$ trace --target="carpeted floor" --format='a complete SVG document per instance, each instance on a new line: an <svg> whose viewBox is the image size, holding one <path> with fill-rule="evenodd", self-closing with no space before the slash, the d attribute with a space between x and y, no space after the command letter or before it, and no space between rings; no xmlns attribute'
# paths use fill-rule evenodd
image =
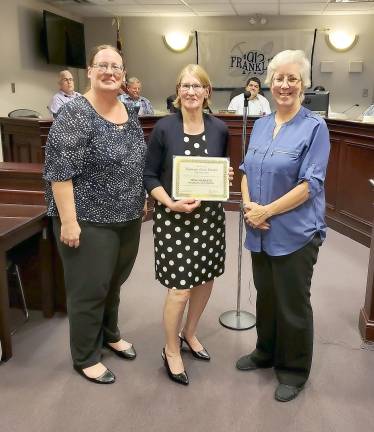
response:
<svg viewBox="0 0 374 432"><path fill-rule="evenodd" d="M83 379L72 369L68 346L68 324L65 316L59 315L49 320L43 319L40 313L33 311L29 322L22 327L13 338L14 356L9 362L0 364L0 431L5 432L105 432L156 431L165 432L190 430L196 432L271 432L275 431L302 432L350 432L374 430L374 352L369 345L363 348L357 326L359 311L363 304L366 284L369 249L331 230L321 250L312 285L312 296L315 320L315 351L311 377L305 389L296 400L285 404L274 401L273 394L277 383L273 371L239 372L233 367L237 358L253 349L256 338L255 329L244 331L225 330L217 321L222 312L235 308L237 279L238 214L227 212L227 252L226 273L216 283L211 300L201 321L198 336L211 353L212 361L207 363L196 360L186 351L183 356L190 379L188 388L175 384L167 378L160 355L163 344L163 334L161 318L165 289L154 280L151 221L143 224L141 247L134 270L122 293L120 324L124 337L134 343L139 356L132 362L121 360L105 350L103 362L116 373L117 381L113 386L98 386ZM246 250L243 255L242 309L254 312L255 292L252 283L249 291L250 267L250 254Z"/></svg>

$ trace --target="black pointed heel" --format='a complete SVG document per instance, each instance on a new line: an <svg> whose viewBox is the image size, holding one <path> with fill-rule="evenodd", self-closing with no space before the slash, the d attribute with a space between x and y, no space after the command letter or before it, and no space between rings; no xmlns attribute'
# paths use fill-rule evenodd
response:
<svg viewBox="0 0 374 432"><path fill-rule="evenodd" d="M111 372L108 368L102 375L98 376L100 377L92 378L86 375L81 367L73 364L73 368L82 376L89 381L92 382L99 384L111 384L115 382L115 376L112 371Z"/></svg>
<svg viewBox="0 0 374 432"><path fill-rule="evenodd" d="M183 385L187 385L189 384L189 380L186 372L184 370L182 373L176 374L172 373L171 369L170 369L165 350L165 348L163 348L161 355L164 361L164 365L167 371L168 375L171 380Z"/></svg>
<svg viewBox="0 0 374 432"><path fill-rule="evenodd" d="M180 345L182 348L183 342L188 346L188 347L194 357L198 359L206 361L210 361L211 358L207 350L203 347L203 350L199 351L194 351L185 337L180 334L179 336L180 340Z"/></svg>
<svg viewBox="0 0 374 432"><path fill-rule="evenodd" d="M104 343L104 347L108 348L110 350L115 353L118 357L129 360L133 360L135 359L137 354L136 353L135 349L132 345L129 349L119 351L114 348L108 343Z"/></svg>

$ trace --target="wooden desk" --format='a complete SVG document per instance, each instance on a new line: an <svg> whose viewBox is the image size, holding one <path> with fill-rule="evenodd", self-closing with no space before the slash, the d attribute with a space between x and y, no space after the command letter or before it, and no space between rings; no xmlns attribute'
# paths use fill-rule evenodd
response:
<svg viewBox="0 0 374 432"><path fill-rule="evenodd" d="M43 305L43 312L46 317L53 315L53 311L52 274L49 254L50 252L50 244L47 233L45 216L46 212L45 206L24 205L10 204L0 204L0 338L2 349L2 360L6 361L12 356L12 352L9 317L9 298L7 276L7 254L11 249L37 234L40 234L39 247L39 261L42 268L41 288Z"/></svg>
<svg viewBox="0 0 374 432"><path fill-rule="evenodd" d="M326 217L328 225L332 228L367 246L370 245L371 232L373 223L368 179L374 177L374 125L342 120L325 119L330 132L331 144L331 150L326 182ZM43 150L52 120L0 118L0 122L4 160L16 162L37 162L41 163L45 160ZM236 171L241 160L241 150L242 116L222 115L215 115L227 124L229 131L229 154L232 165ZM146 139L153 129L154 125L160 117L152 116L139 117ZM240 197L240 175L235 175L230 197L236 199ZM253 126L254 118L248 118L247 131L249 136Z"/></svg>

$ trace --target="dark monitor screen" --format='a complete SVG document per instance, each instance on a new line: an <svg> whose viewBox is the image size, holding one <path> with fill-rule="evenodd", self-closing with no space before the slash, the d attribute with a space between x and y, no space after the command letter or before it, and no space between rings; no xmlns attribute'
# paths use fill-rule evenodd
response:
<svg viewBox="0 0 374 432"><path fill-rule="evenodd" d="M43 30L45 50L48 63L80 68L86 68L85 42L84 37L84 28L83 24L49 12L44 10L43 13Z"/></svg>
<svg viewBox="0 0 374 432"><path fill-rule="evenodd" d="M314 112L316 112L324 116L328 116L329 102L329 91L309 91L304 93L305 97L302 103L303 106Z"/></svg>

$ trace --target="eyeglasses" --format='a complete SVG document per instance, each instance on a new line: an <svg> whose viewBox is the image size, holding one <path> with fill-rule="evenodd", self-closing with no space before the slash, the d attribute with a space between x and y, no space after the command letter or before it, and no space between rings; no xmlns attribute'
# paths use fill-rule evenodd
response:
<svg viewBox="0 0 374 432"><path fill-rule="evenodd" d="M64 78L60 81L65 82L72 82L75 80L72 78Z"/></svg>
<svg viewBox="0 0 374 432"><path fill-rule="evenodd" d="M187 93L191 88L195 93L199 93L206 87L200 84L195 84L181 83L180 86L181 91Z"/></svg>
<svg viewBox="0 0 374 432"><path fill-rule="evenodd" d="M282 86L285 81L289 87L292 87L297 85L297 83L301 81L301 79L294 76L277 76L273 77L273 82L274 86Z"/></svg>
<svg viewBox="0 0 374 432"><path fill-rule="evenodd" d="M111 69L113 74L116 75L121 75L124 69L124 67L120 65L115 64L101 63L96 63L98 64L93 64L92 67L97 68L98 71L102 73L106 73L107 72L110 67Z"/></svg>

